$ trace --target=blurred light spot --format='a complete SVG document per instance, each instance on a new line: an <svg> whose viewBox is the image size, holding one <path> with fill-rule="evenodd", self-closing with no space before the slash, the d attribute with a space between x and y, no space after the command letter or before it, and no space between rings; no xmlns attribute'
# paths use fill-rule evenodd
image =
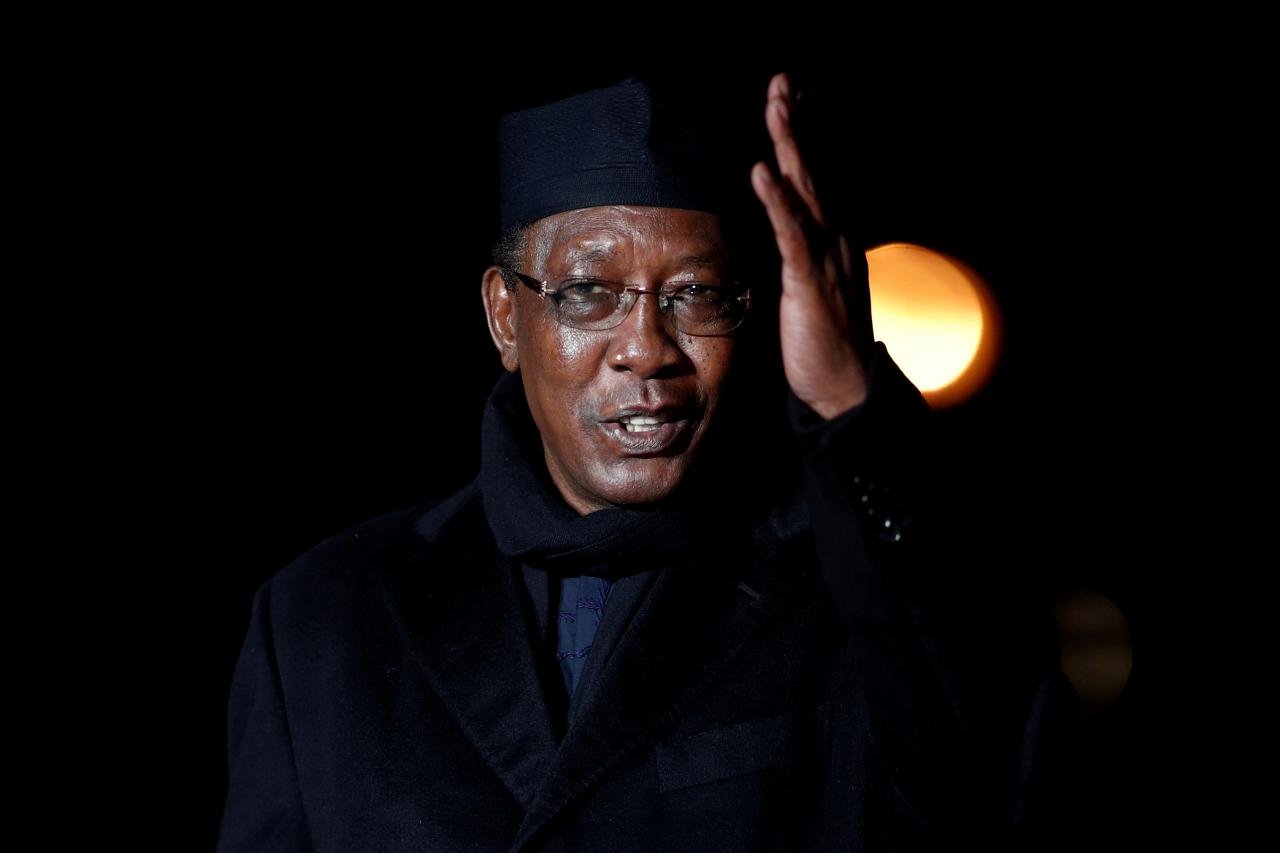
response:
<svg viewBox="0 0 1280 853"><path fill-rule="evenodd" d="M1061 668L1072 684L1088 713L1096 713L1114 701L1128 681L1132 667L1132 643L1128 625L1121 611L1105 596L1095 591L1075 591L1057 600L1055 613L1061 641Z"/></svg>
<svg viewBox="0 0 1280 853"><path fill-rule="evenodd" d="M973 394L988 378L996 360L999 343L999 315L989 288L969 266L955 258L913 243L890 243L867 251L867 257L875 338L884 342L896 363L935 408L956 405Z"/></svg>

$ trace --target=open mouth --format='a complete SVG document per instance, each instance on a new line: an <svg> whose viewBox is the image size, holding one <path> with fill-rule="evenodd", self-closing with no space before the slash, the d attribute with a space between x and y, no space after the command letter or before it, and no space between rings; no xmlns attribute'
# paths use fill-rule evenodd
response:
<svg viewBox="0 0 1280 853"><path fill-rule="evenodd" d="M651 416L638 415L634 416L624 416L616 421L626 427L627 432L635 433L638 432L648 432L656 430L664 424L664 420Z"/></svg>
<svg viewBox="0 0 1280 853"><path fill-rule="evenodd" d="M683 440L691 431L692 421L689 417L679 416L671 420L664 420L660 417L635 415L599 423L609 438L625 455L646 456L682 450Z"/></svg>

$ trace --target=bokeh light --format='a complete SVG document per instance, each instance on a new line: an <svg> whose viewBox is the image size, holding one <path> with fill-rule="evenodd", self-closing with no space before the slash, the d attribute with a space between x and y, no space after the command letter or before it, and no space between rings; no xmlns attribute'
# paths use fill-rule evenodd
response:
<svg viewBox="0 0 1280 853"><path fill-rule="evenodd" d="M884 342L894 360L934 407L952 406L970 397L990 376L998 354L1000 334L999 312L988 287L972 268L958 259L920 245L898 242L877 247L867 251L868 268L875 337Z"/></svg>
<svg viewBox="0 0 1280 853"><path fill-rule="evenodd" d="M1061 644L1061 668L1080 697L1086 712L1095 714L1116 700L1130 677L1133 661L1132 639L1127 621L1117 606L1106 596L1094 590L1076 590L1059 598L1054 608Z"/></svg>

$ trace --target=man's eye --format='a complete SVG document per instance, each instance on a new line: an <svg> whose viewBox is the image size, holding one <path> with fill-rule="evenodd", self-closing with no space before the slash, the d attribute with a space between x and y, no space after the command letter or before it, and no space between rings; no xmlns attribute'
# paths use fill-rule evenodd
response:
<svg viewBox="0 0 1280 853"><path fill-rule="evenodd" d="M701 283L694 283L686 286L679 291L678 296L686 301L697 302L719 302L723 297L723 290L720 286Z"/></svg>
<svg viewBox="0 0 1280 853"><path fill-rule="evenodd" d="M564 285L558 291L563 301L572 302L599 302L613 299L615 295L612 289L604 282L583 281Z"/></svg>

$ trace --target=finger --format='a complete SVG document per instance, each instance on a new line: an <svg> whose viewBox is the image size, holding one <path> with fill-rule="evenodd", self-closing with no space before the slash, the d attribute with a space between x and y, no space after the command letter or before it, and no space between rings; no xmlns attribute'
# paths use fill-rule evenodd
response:
<svg viewBox="0 0 1280 853"><path fill-rule="evenodd" d="M818 223L825 225L825 218L822 211L811 174L800 151L792 120L795 101L791 93L791 82L785 72L774 76L769 87L769 97L766 107L766 123L774 143L775 155L781 174L788 178Z"/></svg>
<svg viewBox="0 0 1280 853"><path fill-rule="evenodd" d="M774 189L783 208L791 217L800 231L809 257L815 265L829 260L833 265L833 272L837 272L840 258L836 239L838 235L814 218L810 207L788 178L779 175L761 162L763 169L762 176L767 179Z"/></svg>
<svg viewBox="0 0 1280 853"><path fill-rule="evenodd" d="M874 339L873 317L870 292L869 275L865 252L855 254L843 232L838 238L842 266L847 280L850 284L851 292L850 312L858 342L864 350Z"/></svg>
<svg viewBox="0 0 1280 853"><path fill-rule="evenodd" d="M785 269L794 275L783 275L784 287L790 278L813 281L819 273L815 257L814 247L815 239L814 229L806 224L809 220L808 210L803 201L785 181L774 175L767 164L761 161L754 165L751 173L753 188L764 205L774 231L777 244Z"/></svg>
<svg viewBox="0 0 1280 853"><path fill-rule="evenodd" d="M838 242L842 268L847 279L851 281L857 281L854 277L853 255L847 239L843 233L838 236Z"/></svg>

